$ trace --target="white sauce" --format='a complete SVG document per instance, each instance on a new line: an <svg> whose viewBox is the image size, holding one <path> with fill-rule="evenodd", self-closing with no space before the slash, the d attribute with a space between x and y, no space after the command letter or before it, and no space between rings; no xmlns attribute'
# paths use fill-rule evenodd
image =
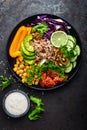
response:
<svg viewBox="0 0 87 130"><path fill-rule="evenodd" d="M28 102L26 96L19 92L14 92L10 94L6 97L5 103L5 107L10 114L17 115L21 115L22 114L27 110L28 106Z"/></svg>

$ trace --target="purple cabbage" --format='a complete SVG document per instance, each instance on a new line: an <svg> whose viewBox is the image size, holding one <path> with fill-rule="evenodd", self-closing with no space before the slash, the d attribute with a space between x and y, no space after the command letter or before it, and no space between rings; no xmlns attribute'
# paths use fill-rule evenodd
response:
<svg viewBox="0 0 87 130"><path fill-rule="evenodd" d="M37 17L31 24L32 27L43 22L46 22L48 26L48 31L44 33L44 38L46 38L50 39L51 34L55 31L57 30L61 30L67 32L67 34L70 28L71 30L71 28L66 22L61 19L58 19L48 18L47 15L43 15L41 16L37 16Z"/></svg>

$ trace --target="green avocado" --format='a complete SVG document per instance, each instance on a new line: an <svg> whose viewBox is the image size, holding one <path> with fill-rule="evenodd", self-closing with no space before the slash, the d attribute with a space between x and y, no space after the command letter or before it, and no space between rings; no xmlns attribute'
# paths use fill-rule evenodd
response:
<svg viewBox="0 0 87 130"><path fill-rule="evenodd" d="M34 64L34 60L24 60L25 62L26 63L31 65Z"/></svg>
<svg viewBox="0 0 87 130"><path fill-rule="evenodd" d="M21 50L22 55L24 58L24 59L28 60L32 60L36 58L35 54L33 53L29 53L29 55L27 55Z"/></svg>
<svg viewBox="0 0 87 130"><path fill-rule="evenodd" d="M36 54L33 52L31 52L27 50L24 46L23 42L22 41L21 49L21 53L22 53L28 56L34 56Z"/></svg>
<svg viewBox="0 0 87 130"><path fill-rule="evenodd" d="M31 42L32 38L32 34L30 34L24 38L23 43L24 46L27 51L34 52L34 47L30 44L32 44L32 40Z"/></svg>
<svg viewBox="0 0 87 130"><path fill-rule="evenodd" d="M25 43L31 41L33 37L32 38L32 34L30 34L26 36L23 41Z"/></svg>

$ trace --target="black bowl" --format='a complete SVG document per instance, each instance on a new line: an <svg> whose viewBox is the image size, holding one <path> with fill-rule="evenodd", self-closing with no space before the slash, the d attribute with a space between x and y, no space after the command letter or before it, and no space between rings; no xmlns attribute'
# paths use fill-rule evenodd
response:
<svg viewBox="0 0 87 130"><path fill-rule="evenodd" d="M2 104L3 102L2 106L3 104L3 109L6 114L10 117L15 118L19 118L25 115L26 115L29 110L30 106L30 100L26 93L22 91L17 89L18 90L14 90L10 91L4 96L3 100ZM11 94L11 93L15 93L16 92L21 93L22 94L26 97L28 105L28 106L25 112L21 114L17 115L15 115L11 113L6 109L5 104L5 103L7 96Z"/></svg>
<svg viewBox="0 0 87 130"><path fill-rule="evenodd" d="M9 37L7 44L7 48L6 49L7 55L8 65L14 77L15 76L18 80L19 81L21 82L21 78L13 71L13 67L15 62L15 59L10 57L9 54L9 48L15 34L19 27L23 25L27 26L33 22L37 17L37 16L46 15L47 15L47 17L51 18L58 19L58 18L63 20L64 21L70 26L71 26L71 30L70 28L69 33L70 34L76 38L77 42L80 47L80 48L82 51L81 46L81 42L78 34L72 25L62 18L54 15L48 14L36 14L38 15L31 16L25 19L18 24L13 30ZM77 60L77 66L74 68L76 69L74 69L69 73L69 77L68 81L63 83L50 88L42 88L42 87L38 85L39 86L34 86L34 85L29 87L29 88L39 90L52 90L60 87L64 85L70 81L76 74L79 68L81 59L81 52L80 55ZM29 85L25 84L23 85L27 86Z"/></svg>

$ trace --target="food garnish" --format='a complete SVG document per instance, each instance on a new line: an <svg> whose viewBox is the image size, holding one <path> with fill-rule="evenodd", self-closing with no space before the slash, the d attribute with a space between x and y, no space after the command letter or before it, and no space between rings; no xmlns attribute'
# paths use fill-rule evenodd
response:
<svg viewBox="0 0 87 130"><path fill-rule="evenodd" d="M43 34L48 31L48 25L44 22L41 23L37 25L32 28L32 32L40 32L38 33Z"/></svg>
<svg viewBox="0 0 87 130"><path fill-rule="evenodd" d="M66 45L66 44L68 40L67 34L63 31L54 31L56 32L52 33L51 38L51 42L53 45L54 46L60 48L60 46L62 46Z"/></svg>
<svg viewBox="0 0 87 130"><path fill-rule="evenodd" d="M11 78L5 77L2 75L0 77L1 85L0 85L2 89L3 90L9 86L9 84L10 86L13 80Z"/></svg>
<svg viewBox="0 0 87 130"><path fill-rule="evenodd" d="M30 96L30 100L37 105L35 107L29 114L28 117L30 120L36 120L40 118L42 116L38 115L42 112L44 112L43 104L44 106L42 99L34 96Z"/></svg>

